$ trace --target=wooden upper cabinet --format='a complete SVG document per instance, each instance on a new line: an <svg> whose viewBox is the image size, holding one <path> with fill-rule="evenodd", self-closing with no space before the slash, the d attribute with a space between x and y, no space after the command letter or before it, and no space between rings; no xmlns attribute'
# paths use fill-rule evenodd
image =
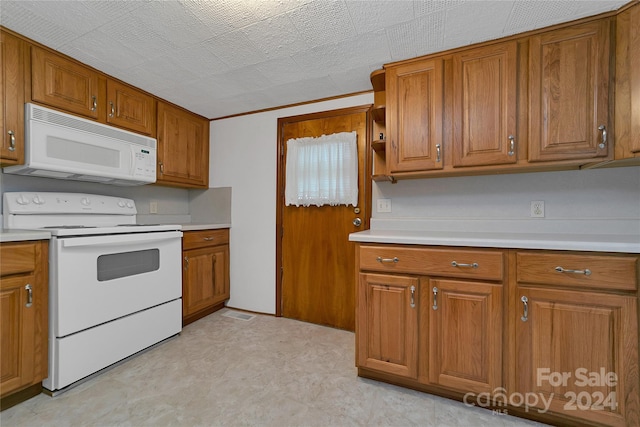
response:
<svg viewBox="0 0 640 427"><path fill-rule="evenodd" d="M530 38L529 75L529 161L547 161L596 158L607 156L612 139L610 134L605 142L604 134L610 132L609 108L610 20L607 18L536 35Z"/></svg>
<svg viewBox="0 0 640 427"><path fill-rule="evenodd" d="M41 48L32 45L31 50L31 75L32 79L31 96L33 101L57 108L75 114L95 119L104 117L105 109L105 78L95 71L87 67Z"/></svg>
<svg viewBox="0 0 640 427"><path fill-rule="evenodd" d="M517 41L511 42L464 51L453 56L453 111L454 117L453 166L475 166L516 163L516 140Z"/></svg>
<svg viewBox="0 0 640 427"><path fill-rule="evenodd" d="M156 106L155 99L151 96L142 92L131 86L112 80L107 80L107 110L106 123L124 128L132 131L154 136L156 132Z"/></svg>
<svg viewBox="0 0 640 427"><path fill-rule="evenodd" d="M619 14L616 18L616 47L615 110L615 159L640 158L640 2Z"/></svg>
<svg viewBox="0 0 640 427"><path fill-rule="evenodd" d="M25 45L21 40L7 33L0 31L0 110L0 165L5 166L24 163L24 57Z"/></svg>
<svg viewBox="0 0 640 427"><path fill-rule="evenodd" d="M209 139L209 122L205 119L182 109L163 102L158 102L157 107L158 173L157 171L157 183L176 186L197 187L208 187Z"/></svg>
<svg viewBox="0 0 640 427"><path fill-rule="evenodd" d="M442 141L443 135L443 59L436 58L386 68L387 136L387 156L388 173L396 172L441 169L443 165Z"/></svg>

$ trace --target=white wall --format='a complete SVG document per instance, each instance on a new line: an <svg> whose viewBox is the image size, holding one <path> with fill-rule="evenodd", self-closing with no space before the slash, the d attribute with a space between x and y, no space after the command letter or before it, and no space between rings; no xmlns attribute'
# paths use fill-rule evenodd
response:
<svg viewBox="0 0 640 427"><path fill-rule="evenodd" d="M397 183L373 183L374 217L382 219L388 218L517 219L529 220L529 206L531 200L545 200L546 220L559 219L631 219L640 226L640 167L618 168L557 172L408 180ZM258 312L275 313L275 254L277 118L373 103L372 94L366 94L342 99L215 121L211 123L211 145L210 174L212 187L232 187L231 238L231 296L229 306ZM392 198L392 214L375 213L376 198ZM632 230L636 235L640 230Z"/></svg>
<svg viewBox="0 0 640 427"><path fill-rule="evenodd" d="M373 217L383 219L392 218L507 219L530 220L530 202L540 200L545 201L545 220L584 219L640 219L640 167L628 167L537 173L466 177L435 178L400 181L396 184L386 183L374 183L372 191L374 202ZM379 198L390 198L392 202L392 213L375 213L375 201ZM638 235L640 229L633 232Z"/></svg>
<svg viewBox="0 0 640 427"><path fill-rule="evenodd" d="M277 123L278 118L369 104L373 103L373 94L365 94L345 98L215 121L211 122L210 173L210 187L232 187L230 246L231 297L228 306L259 312L275 314L276 185Z"/></svg>

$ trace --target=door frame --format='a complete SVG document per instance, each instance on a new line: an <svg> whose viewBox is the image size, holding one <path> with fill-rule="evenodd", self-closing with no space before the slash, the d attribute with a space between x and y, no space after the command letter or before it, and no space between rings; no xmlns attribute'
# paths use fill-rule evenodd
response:
<svg viewBox="0 0 640 427"><path fill-rule="evenodd" d="M282 262L283 212L285 200L285 187L284 152L283 129L285 125L293 123L360 113L366 113L366 123L364 171L365 180L363 184L364 198L364 204L361 208L361 215L363 222L362 230L369 229L369 224L371 213L372 161L371 142L372 128L371 111L373 104L364 105L306 114L278 118L277 133L277 180L276 203L276 292L276 308L275 313L276 317L282 317L282 275L283 271Z"/></svg>

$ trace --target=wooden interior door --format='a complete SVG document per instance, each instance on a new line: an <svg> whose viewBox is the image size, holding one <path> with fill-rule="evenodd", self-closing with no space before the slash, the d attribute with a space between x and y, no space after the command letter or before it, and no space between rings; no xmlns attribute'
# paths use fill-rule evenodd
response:
<svg viewBox="0 0 640 427"><path fill-rule="evenodd" d="M277 279L277 315L353 331L355 327L355 306L356 282L355 244L347 239L349 234L368 228L369 210L365 205L368 199L367 181L369 174L366 159L369 123L368 114L370 106L365 106L308 115L279 119L279 132L280 150L278 174L279 178L278 200L279 206L278 255L280 275ZM352 131L356 131L359 162L359 192L357 209L350 205L297 207L284 205L284 197L286 162L286 141L293 138L312 137ZM357 227L353 222L358 217L363 223Z"/></svg>

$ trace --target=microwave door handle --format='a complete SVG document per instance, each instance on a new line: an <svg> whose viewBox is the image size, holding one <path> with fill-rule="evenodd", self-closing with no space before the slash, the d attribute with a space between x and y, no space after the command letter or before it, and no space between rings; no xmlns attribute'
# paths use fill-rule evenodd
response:
<svg viewBox="0 0 640 427"><path fill-rule="evenodd" d="M182 231L173 231L171 232L164 232L144 234L124 234L96 236L65 238L62 239L62 246L66 248L70 247L107 246L123 246L127 245L152 243L180 238L182 235Z"/></svg>
<svg viewBox="0 0 640 427"><path fill-rule="evenodd" d="M135 173L135 151L134 147L130 147L131 151L130 173L133 177Z"/></svg>

